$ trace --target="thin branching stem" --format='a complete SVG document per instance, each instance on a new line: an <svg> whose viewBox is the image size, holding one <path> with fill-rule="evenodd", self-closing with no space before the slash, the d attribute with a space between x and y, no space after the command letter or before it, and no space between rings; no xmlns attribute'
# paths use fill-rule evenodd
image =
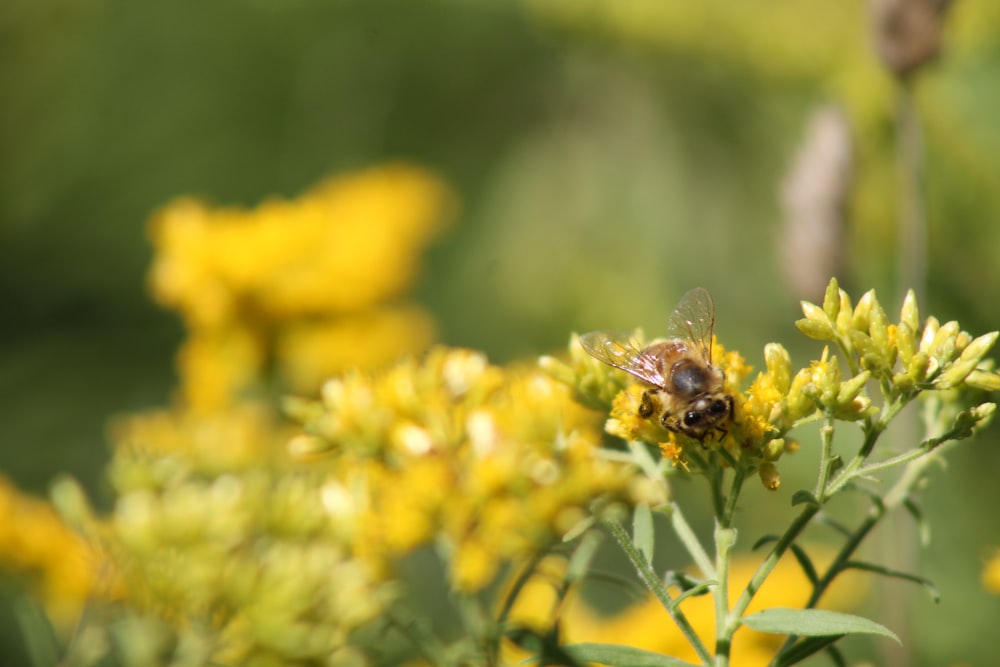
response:
<svg viewBox="0 0 1000 667"><path fill-rule="evenodd" d="M619 521L605 518L604 523L613 537L622 549L636 570L643 583L657 598L697 654L703 665L713 665L713 658L705 645L699 637L683 612L671 597L660 576L656 573L643 555L633 544L627 532Z"/></svg>

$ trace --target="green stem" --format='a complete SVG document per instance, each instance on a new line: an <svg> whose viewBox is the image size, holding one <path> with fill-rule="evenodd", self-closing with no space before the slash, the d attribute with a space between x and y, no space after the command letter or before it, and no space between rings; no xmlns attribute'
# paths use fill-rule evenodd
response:
<svg viewBox="0 0 1000 667"><path fill-rule="evenodd" d="M828 485L821 496L816 496L821 503L834 495L856 477L873 450L879 437L889 423L909 401L905 399L899 399L888 404L883 407L882 413L877 421L867 420L864 426L865 439L857 454L835 477Z"/></svg>
<svg viewBox="0 0 1000 667"><path fill-rule="evenodd" d="M814 608L822 596L839 574L843 572L857 549L864 540L885 516L902 506L908 495L919 482L925 469L934 459L927 450L921 457L909 463L901 476L883 498L881 503L873 506L865 520L851 535L815 586L805 608ZM788 638L777 655L780 655L794 644L797 638L794 634Z"/></svg>
<svg viewBox="0 0 1000 667"><path fill-rule="evenodd" d="M711 665L713 659L707 648L698 636L682 611L674 602L665 588L661 579L646 560L644 556L634 546L627 532L619 521L606 518L603 522L631 562L645 586L655 595L699 657L703 665Z"/></svg>
<svg viewBox="0 0 1000 667"><path fill-rule="evenodd" d="M827 414L825 418L825 422L820 431L821 441L821 449L819 473L816 486L814 492L814 497L818 499L825 498L827 486L834 461L832 453L832 445L834 432L833 419L832 415Z"/></svg>
<svg viewBox="0 0 1000 667"><path fill-rule="evenodd" d="M677 503L672 503L670 517L672 528L706 579L718 579L714 564L688 523Z"/></svg>
<svg viewBox="0 0 1000 667"><path fill-rule="evenodd" d="M724 526L731 527L733 524L738 501L747 473L749 470L746 466L737 464L734 469L734 478L724 508L722 518Z"/></svg>
<svg viewBox="0 0 1000 667"><path fill-rule="evenodd" d="M730 527L722 525L717 519L715 528L717 585L714 594L716 625L715 667L727 667L729 663L732 635L735 630L727 621L729 616L728 601L728 584L730 557L730 551L735 541L735 531Z"/></svg>
<svg viewBox="0 0 1000 667"><path fill-rule="evenodd" d="M721 498L716 508L714 540L716 548L716 587L713 594L715 606L716 634L715 667L725 667L729 665L732 636L736 626L729 624L729 573L731 549L735 543L737 535L733 525L738 500L748 469L732 456L724 457L734 471L728 494ZM721 479L724 474L724 468L717 466L717 476Z"/></svg>
<svg viewBox="0 0 1000 667"><path fill-rule="evenodd" d="M726 624L730 635L735 631L754 596L782 557L821 508L818 504L809 503L802 510L785 532L777 541L765 559L758 567L751 579L731 610Z"/></svg>

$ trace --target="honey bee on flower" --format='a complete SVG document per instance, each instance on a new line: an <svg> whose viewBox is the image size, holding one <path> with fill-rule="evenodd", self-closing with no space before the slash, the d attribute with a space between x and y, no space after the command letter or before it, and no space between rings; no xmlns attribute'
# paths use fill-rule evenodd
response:
<svg viewBox="0 0 1000 667"><path fill-rule="evenodd" d="M629 333L606 331L589 332L579 337L582 348L599 361L625 371L650 386L643 394L638 415L645 419L655 417L667 429L701 441L713 430L725 433L725 424L732 417L735 399L725 391L723 372L712 363L712 341L715 317L714 304L710 295L705 289L699 287L686 292L668 319L667 338L639 348Z"/></svg>

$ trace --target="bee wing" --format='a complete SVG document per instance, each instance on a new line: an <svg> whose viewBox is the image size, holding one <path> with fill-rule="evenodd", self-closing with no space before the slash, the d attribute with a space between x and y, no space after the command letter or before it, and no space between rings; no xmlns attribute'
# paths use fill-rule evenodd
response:
<svg viewBox="0 0 1000 667"><path fill-rule="evenodd" d="M691 342L699 349L707 362L711 364L711 351L715 317L714 303L710 294L703 288L697 287L684 294L669 318L667 329L667 333L669 337Z"/></svg>
<svg viewBox="0 0 1000 667"><path fill-rule="evenodd" d="M592 356L602 362L625 371L642 380L655 386L663 387L666 383L656 356L646 353L638 347L632 335L627 332L603 331L595 331L581 335L579 339L582 347Z"/></svg>

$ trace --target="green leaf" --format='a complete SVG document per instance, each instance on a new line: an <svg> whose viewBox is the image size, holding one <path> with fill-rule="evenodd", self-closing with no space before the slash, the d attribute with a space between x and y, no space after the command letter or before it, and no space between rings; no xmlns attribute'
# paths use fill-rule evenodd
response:
<svg viewBox="0 0 1000 667"><path fill-rule="evenodd" d="M796 643L778 655L773 662L774 667L787 667L795 664L825 649L834 651L833 644L841 639L845 635L839 634L827 636L807 638ZM840 654L832 653L832 655L838 656ZM838 665L843 663L838 661Z"/></svg>
<svg viewBox="0 0 1000 667"><path fill-rule="evenodd" d="M935 603L940 602L940 593L934 584L928 579L909 573L893 570L877 564L859 561L848 561L845 565L845 569L848 568L861 570L876 573L884 576L901 579L922 585L927 591Z"/></svg>
<svg viewBox="0 0 1000 667"><path fill-rule="evenodd" d="M592 530L584 533L577 547L573 552L569 559L566 574L566 578L567 582L574 582L584 577L590 569L591 563L603 539L603 534L596 530Z"/></svg>
<svg viewBox="0 0 1000 667"><path fill-rule="evenodd" d="M668 656L624 645L593 643L579 643L563 647L566 652L576 660L582 662L596 662L615 667L692 667L691 663Z"/></svg>
<svg viewBox="0 0 1000 667"><path fill-rule="evenodd" d="M755 630L767 633L797 635L811 637L850 634L874 634L888 637L901 644L899 639L892 631L878 623L860 616L824 610L808 609L770 608L743 618L742 623Z"/></svg>
<svg viewBox="0 0 1000 667"><path fill-rule="evenodd" d="M644 504L638 504L635 509L633 517L633 543L636 548L645 558L647 563L652 564L653 560L654 546L654 531L652 514L648 505Z"/></svg>
<svg viewBox="0 0 1000 667"><path fill-rule="evenodd" d="M649 591L633 577L628 577L613 571L592 568L585 573L584 579L589 582L599 582L612 585L617 589L616 592L623 592L624 594L637 601L646 599Z"/></svg>
<svg viewBox="0 0 1000 667"><path fill-rule="evenodd" d="M674 504L674 509L671 515L671 525L674 531L693 559L695 564L707 579L716 579L716 572L714 563L699 541L678 507Z"/></svg>
<svg viewBox="0 0 1000 667"><path fill-rule="evenodd" d="M930 544L931 536L930 525L926 520L921 509L913 499L908 497L903 502L903 506L911 515L917 524L919 533L921 546L926 547Z"/></svg>
<svg viewBox="0 0 1000 667"><path fill-rule="evenodd" d="M792 505L794 506L800 504L810 504L816 506L820 506L819 502L812 493L806 490L799 490L792 495Z"/></svg>
<svg viewBox="0 0 1000 667"><path fill-rule="evenodd" d="M750 550L754 551L764 545L769 543L778 541L779 536L772 534L767 534L758 539L752 546Z"/></svg>
<svg viewBox="0 0 1000 667"><path fill-rule="evenodd" d="M565 533L562 537L562 542L570 542L574 540L594 526L596 523L596 517L592 515L588 515L578 522Z"/></svg>
<svg viewBox="0 0 1000 667"><path fill-rule="evenodd" d="M793 543L790 547L795 557L807 578L815 586L819 580L816 570L809 556L801 546Z"/></svg>
<svg viewBox="0 0 1000 667"><path fill-rule="evenodd" d="M853 537L853 530L842 523L825 514L821 513L816 517L816 521L833 529L845 537L849 538Z"/></svg>
<svg viewBox="0 0 1000 667"><path fill-rule="evenodd" d="M696 586L685 591L673 600L673 608L677 609L681 602L690 597L698 597L706 594L710 592L710 589L718 584L718 582L714 580L709 580L701 583Z"/></svg>

